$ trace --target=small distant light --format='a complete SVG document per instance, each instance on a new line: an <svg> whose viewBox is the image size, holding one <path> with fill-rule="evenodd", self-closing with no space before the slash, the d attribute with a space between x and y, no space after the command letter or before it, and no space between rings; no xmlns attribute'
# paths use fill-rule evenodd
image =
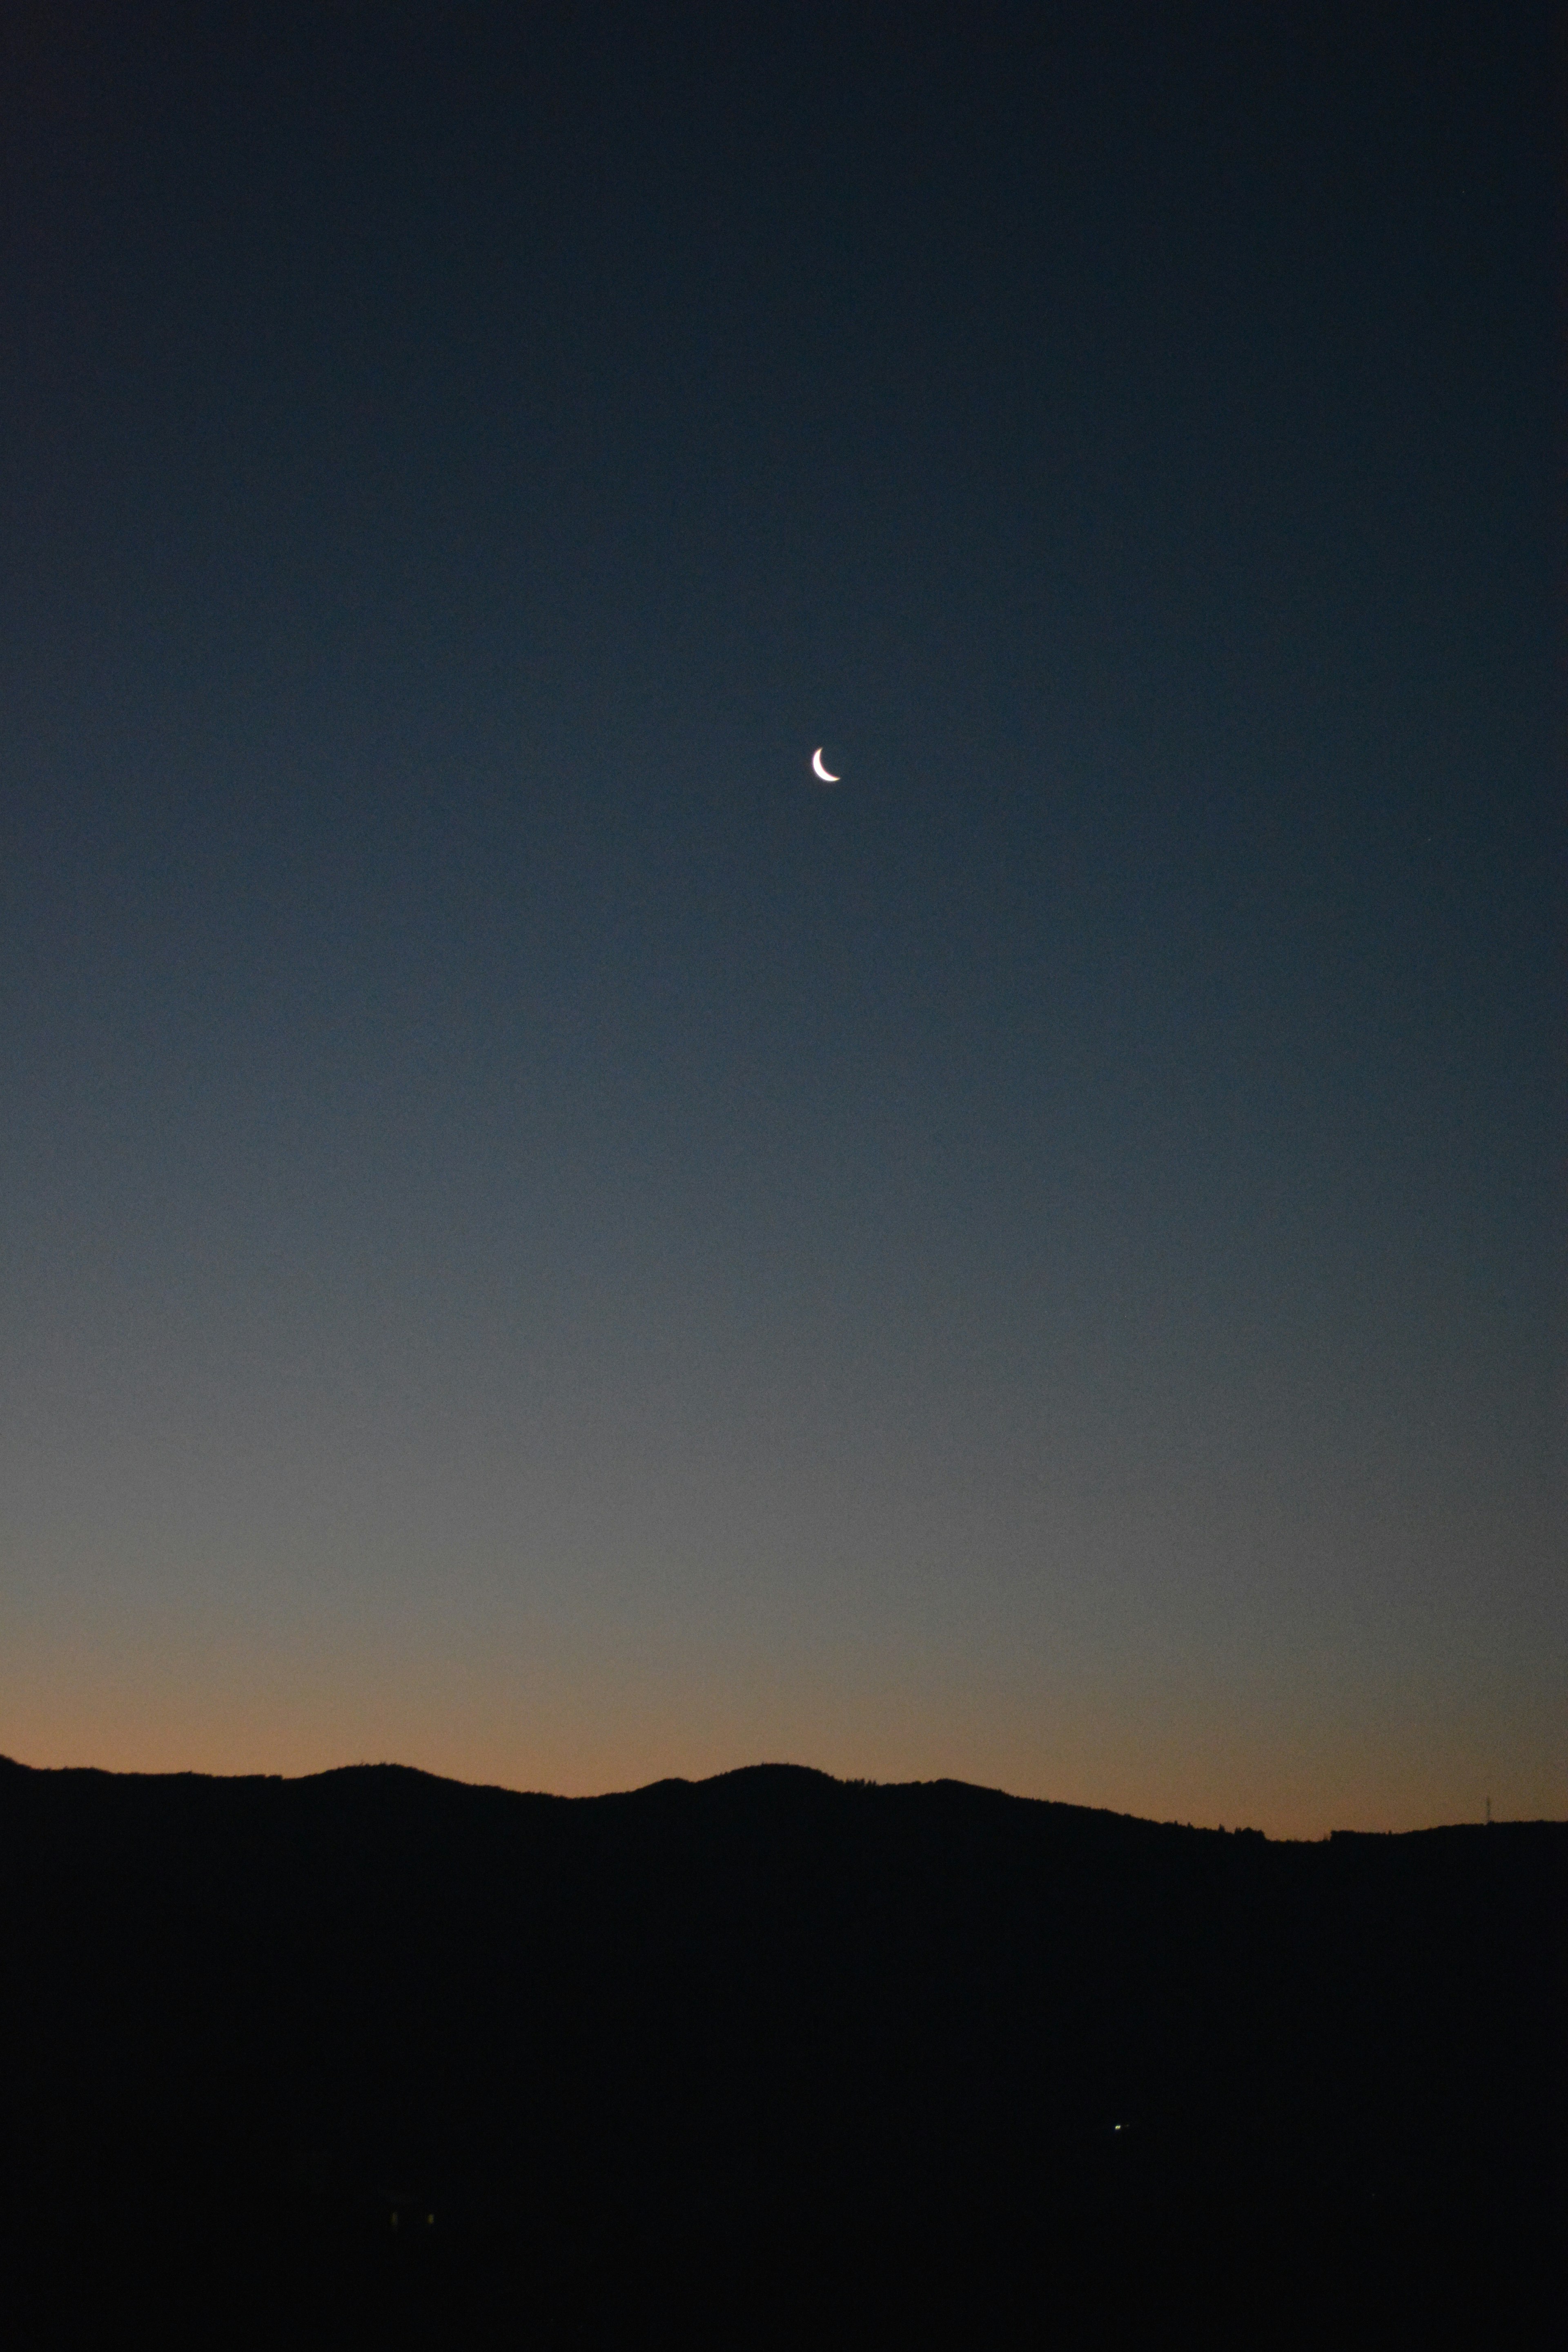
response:
<svg viewBox="0 0 1568 2352"><path fill-rule="evenodd" d="M1122 2130L1123 2126L1121 2123L1117 2123L1113 2126L1114 2131L1119 2133Z"/></svg>

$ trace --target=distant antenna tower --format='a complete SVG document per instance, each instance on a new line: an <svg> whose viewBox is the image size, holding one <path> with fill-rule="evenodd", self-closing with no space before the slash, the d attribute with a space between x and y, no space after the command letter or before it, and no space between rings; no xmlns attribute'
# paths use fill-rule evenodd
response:
<svg viewBox="0 0 1568 2352"><path fill-rule="evenodd" d="M1492 1821L1491 1801L1489 1795L1486 1801L1486 1824L1490 1827Z"/></svg>

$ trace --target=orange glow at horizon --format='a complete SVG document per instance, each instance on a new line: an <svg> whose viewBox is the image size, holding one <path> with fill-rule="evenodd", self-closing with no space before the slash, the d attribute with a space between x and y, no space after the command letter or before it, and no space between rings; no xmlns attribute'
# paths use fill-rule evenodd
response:
<svg viewBox="0 0 1568 2352"><path fill-rule="evenodd" d="M90 1767L111 1771L303 1775L363 1762L396 1762L463 1781L574 1796L632 1789L668 1776L696 1780L759 1761L801 1762L837 1776L892 1782L953 1778L1017 1794L1203 1826L1258 1827L1275 1838L1319 1838L1333 1828L1400 1831L1481 1819L1489 1795L1498 1819L1563 1818L1564 1807L1547 1773L1509 1775L1497 1727L1475 1726L1468 1776L1416 1762L1398 1727L1346 1727L1333 1746L1282 1733L1279 1721L1236 1725L1225 1739L1178 1699L1131 1724L1089 1696L1041 1727L1026 1707L953 1691L917 1703L893 1687L827 1688L755 1676L752 1688L675 1688L605 1675L591 1692L574 1691L559 1675L525 1676L495 1662L423 1672L393 1657L274 1656L264 1675L255 1660L207 1661L204 1675L129 1645L92 1664L13 1656L0 1692L0 1751L35 1768Z"/></svg>

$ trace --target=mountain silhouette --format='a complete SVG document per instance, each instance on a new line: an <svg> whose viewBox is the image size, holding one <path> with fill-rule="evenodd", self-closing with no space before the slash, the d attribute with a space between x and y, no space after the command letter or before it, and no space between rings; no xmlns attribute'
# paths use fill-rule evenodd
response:
<svg viewBox="0 0 1568 2352"><path fill-rule="evenodd" d="M291 1780L36 1770L0 1759L0 1882L5 1887L5 2208L9 2271L39 2344L99 2298L121 2313L146 2297L169 2339L343 2343L372 2322L383 2341L781 2344L1114 2342L1191 2305L1209 2342L1440 2341L1472 2312L1482 2341L1537 2341L1563 2263L1568 1824L1504 1824L1290 1844L1017 1798L951 1781L879 1787L776 1764L593 1800L520 1794L376 1765Z"/></svg>

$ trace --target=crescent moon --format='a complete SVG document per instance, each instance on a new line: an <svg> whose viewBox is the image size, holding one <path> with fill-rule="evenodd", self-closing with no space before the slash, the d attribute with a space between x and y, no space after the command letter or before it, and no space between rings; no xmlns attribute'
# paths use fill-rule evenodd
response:
<svg viewBox="0 0 1568 2352"><path fill-rule="evenodd" d="M812 756L812 765L814 772L820 781L826 783L836 783L840 781L840 777L829 772L825 766L822 757L822 747L818 747Z"/></svg>

